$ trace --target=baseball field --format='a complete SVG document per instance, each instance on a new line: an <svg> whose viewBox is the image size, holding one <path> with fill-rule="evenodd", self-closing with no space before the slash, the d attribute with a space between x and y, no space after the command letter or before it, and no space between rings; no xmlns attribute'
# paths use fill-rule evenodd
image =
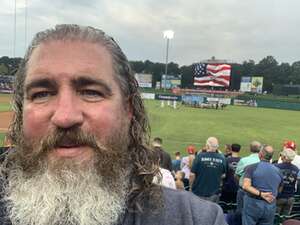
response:
<svg viewBox="0 0 300 225"><path fill-rule="evenodd" d="M253 140L257 140L263 143L270 144L275 147L277 154L280 150L283 141L290 138L300 144L300 111L294 111L259 108L253 108L241 106L227 106L224 110L206 109L199 109L179 105L176 110L168 106L161 108L159 101L149 100L145 100L146 106L149 115L151 127L151 137L160 136L163 140L164 148L172 154L178 151L185 153L186 146L193 143L199 149L205 144L205 140L210 136L216 136L220 141L220 149L223 150L225 144L230 143L238 143L242 145L242 155L248 154L248 149L249 143ZM10 104L10 95L0 94L0 143L2 145L4 134L7 130L12 114Z"/></svg>

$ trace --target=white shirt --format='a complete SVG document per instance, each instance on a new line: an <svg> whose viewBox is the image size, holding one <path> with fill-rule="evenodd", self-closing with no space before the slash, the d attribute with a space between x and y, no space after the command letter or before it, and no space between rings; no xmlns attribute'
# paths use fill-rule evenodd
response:
<svg viewBox="0 0 300 225"><path fill-rule="evenodd" d="M161 168L160 167L160 171L162 175L162 178L160 183L158 183L158 180L156 175L153 179L153 183L164 186L164 187L173 188L171 189L176 189L176 186L174 178L169 170Z"/></svg>

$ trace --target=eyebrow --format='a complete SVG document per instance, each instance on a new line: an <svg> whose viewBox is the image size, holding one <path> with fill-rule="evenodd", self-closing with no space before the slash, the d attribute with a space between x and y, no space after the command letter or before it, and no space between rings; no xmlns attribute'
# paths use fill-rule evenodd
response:
<svg viewBox="0 0 300 225"><path fill-rule="evenodd" d="M73 86L78 89L79 89L86 86L94 85L99 86L104 89L104 91L107 95L111 96L112 94L112 90L108 84L103 81L99 79L95 79L90 77L82 76L81 77L75 78L75 79L71 81Z"/></svg>
<svg viewBox="0 0 300 225"><path fill-rule="evenodd" d="M25 84L25 93L31 92L29 91L35 88L47 88L54 89L58 86L56 82L56 81L53 80L48 78L41 78L43 79L38 79L31 81L27 84Z"/></svg>

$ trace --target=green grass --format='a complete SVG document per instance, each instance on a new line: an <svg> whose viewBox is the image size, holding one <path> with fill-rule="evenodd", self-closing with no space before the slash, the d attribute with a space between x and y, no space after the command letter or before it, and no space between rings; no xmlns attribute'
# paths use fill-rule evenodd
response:
<svg viewBox="0 0 300 225"><path fill-rule="evenodd" d="M163 138L165 149L173 155L174 152L179 151L185 154L186 145L193 144L199 149L205 144L206 139L210 136L215 136L219 139L221 151L226 143L238 143L242 145L242 155L248 154L248 149L249 143L253 140L257 140L263 143L270 144L277 150L277 155L281 148L282 142L286 139L291 139L296 141L296 143L300 143L300 115L299 111L294 111L271 109L243 107L239 106L229 106L223 110L205 109L199 109L182 106L178 109L173 109L169 107L161 108L159 101L155 101L147 100L146 103L152 128L152 137L158 136Z"/></svg>
<svg viewBox="0 0 300 225"><path fill-rule="evenodd" d="M5 134L4 133L0 133L0 146L3 146L4 145L3 141L4 141Z"/></svg>
<svg viewBox="0 0 300 225"><path fill-rule="evenodd" d="M0 106L0 112L10 111L11 109L11 105L8 103L1 103Z"/></svg>
<svg viewBox="0 0 300 225"><path fill-rule="evenodd" d="M10 111L12 109L10 104L9 102L5 103L1 102L0 105L0 112L6 111ZM10 98L11 96L10 94L6 94L0 93L0 97L3 98Z"/></svg>
<svg viewBox="0 0 300 225"><path fill-rule="evenodd" d="M151 137L160 136L163 140L163 145L165 149L173 155L174 152L179 151L185 154L186 145L193 144L199 149L205 144L206 139L210 136L215 136L219 139L221 151L226 143L238 143L242 145L242 155L248 154L248 149L249 143L253 140L257 140L267 144L273 145L278 154L284 140L289 139L294 140L300 145L300 111L279 110L275 109L254 108L238 106L227 106L224 110L204 109L199 109L182 106L180 105L178 109L173 109L169 107L160 108L160 101L146 100L145 103L149 115L151 126ZM4 134L0 134L0 144L3 143ZM7 105L1 106L0 104L0 109L9 107Z"/></svg>

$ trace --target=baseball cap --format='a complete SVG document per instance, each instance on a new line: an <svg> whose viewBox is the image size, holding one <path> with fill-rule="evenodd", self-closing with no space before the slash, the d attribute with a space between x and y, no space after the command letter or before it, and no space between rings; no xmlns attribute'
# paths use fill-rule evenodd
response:
<svg viewBox="0 0 300 225"><path fill-rule="evenodd" d="M296 150L296 143L294 141L288 140L286 141L284 141L283 146L284 148L288 148L294 150Z"/></svg>
<svg viewBox="0 0 300 225"><path fill-rule="evenodd" d="M195 146L191 145L190 144L187 148L187 152L190 154L194 154L196 149Z"/></svg>

